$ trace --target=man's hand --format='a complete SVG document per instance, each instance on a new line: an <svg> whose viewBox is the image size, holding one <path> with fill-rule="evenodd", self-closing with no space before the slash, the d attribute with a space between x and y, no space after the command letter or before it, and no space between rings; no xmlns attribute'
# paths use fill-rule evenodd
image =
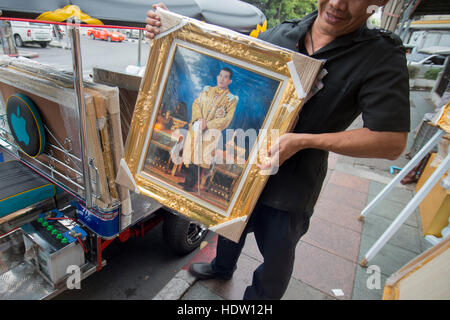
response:
<svg viewBox="0 0 450 320"><path fill-rule="evenodd" d="M152 39L160 32L159 28L161 25L160 19L158 15L153 10L149 10L147 13L146 24L146 30L145 34L147 38ZM168 10L166 6L162 3L159 3L152 6L155 11L157 7L159 7L163 9Z"/></svg>
<svg viewBox="0 0 450 320"><path fill-rule="evenodd" d="M276 143L272 145L268 151L268 156L270 159L269 163L259 164L258 163L258 167L263 170L271 168L275 168L280 166L288 159L303 148L302 145L302 136L306 136L306 134L300 134L288 133L283 135L278 139Z"/></svg>

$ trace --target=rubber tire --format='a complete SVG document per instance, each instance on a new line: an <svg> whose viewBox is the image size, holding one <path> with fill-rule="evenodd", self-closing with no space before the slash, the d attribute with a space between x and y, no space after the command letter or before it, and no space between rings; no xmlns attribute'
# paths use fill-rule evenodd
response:
<svg viewBox="0 0 450 320"><path fill-rule="evenodd" d="M107 39L108 42L111 42L112 41L110 36L108 36Z"/></svg>
<svg viewBox="0 0 450 320"><path fill-rule="evenodd" d="M164 218L163 229L163 236L166 243L168 244L172 251L178 255L185 255L191 252L197 248L201 243L207 235L208 229L203 228L197 223L193 222L181 217L171 213L167 213ZM197 231L192 228L199 229L197 233L195 241L190 241L188 236L190 232ZM202 233L199 235L200 231Z"/></svg>
<svg viewBox="0 0 450 320"><path fill-rule="evenodd" d="M90 38L93 40L95 40L95 37L93 33L91 33Z"/></svg>
<svg viewBox="0 0 450 320"><path fill-rule="evenodd" d="M14 37L14 40L16 47L23 47L24 45L23 41L20 36L21 35L16 34Z"/></svg>
<svg viewBox="0 0 450 320"><path fill-rule="evenodd" d="M42 48L46 48L48 44L48 42L41 42L39 43Z"/></svg>

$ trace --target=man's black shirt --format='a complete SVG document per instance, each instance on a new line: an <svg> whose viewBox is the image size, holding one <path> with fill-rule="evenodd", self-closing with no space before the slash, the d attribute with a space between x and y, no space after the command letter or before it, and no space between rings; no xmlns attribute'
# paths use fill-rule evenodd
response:
<svg viewBox="0 0 450 320"><path fill-rule="evenodd" d="M305 103L299 114L299 119L294 129L294 133L327 133L344 131L361 112L364 126L373 131L385 131L406 132L410 131L409 81L404 48L400 39L393 34L375 29L370 29L364 24L360 29L352 33L339 37L316 52L310 57L324 61L324 67L328 72L323 80L324 87ZM300 151L286 161L279 169L277 174L270 177L260 199L263 204L285 211L301 213L307 211L312 211L320 192L327 170L328 151L313 149L306 149ZM300 20L287 21L261 34L258 38L274 44L307 55L304 45L304 38L317 16L317 11Z"/></svg>

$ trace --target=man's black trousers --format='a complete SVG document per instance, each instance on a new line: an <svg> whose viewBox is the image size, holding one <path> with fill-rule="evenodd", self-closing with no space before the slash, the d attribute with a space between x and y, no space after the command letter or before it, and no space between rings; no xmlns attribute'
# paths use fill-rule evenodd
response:
<svg viewBox="0 0 450 320"><path fill-rule="evenodd" d="M237 261L244 245L247 233L254 232L258 247L264 259L262 264L254 271L252 284L248 286L244 294L244 300L265 299L281 299L285 292L289 283L293 269L295 254L295 248L301 237L307 232L312 212L296 213L287 212L266 206L258 202L245 229L238 244L221 236L218 237L216 256L212 262L213 270L219 275L227 278L231 277L236 268Z"/></svg>

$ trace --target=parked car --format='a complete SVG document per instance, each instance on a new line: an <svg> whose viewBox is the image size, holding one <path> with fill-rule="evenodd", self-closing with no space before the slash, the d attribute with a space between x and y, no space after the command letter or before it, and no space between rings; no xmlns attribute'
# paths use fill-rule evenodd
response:
<svg viewBox="0 0 450 320"><path fill-rule="evenodd" d="M415 52L417 53L412 53L406 56L407 58L407 62L408 66L415 66L419 67L419 71L418 76L423 76L427 70L432 69L436 69L443 68L445 63L445 56L434 54L430 55L430 54L419 53Z"/></svg>
<svg viewBox="0 0 450 320"><path fill-rule="evenodd" d="M14 40L17 47L22 47L28 43L38 43L43 48L47 47L47 45L51 42L53 30L51 25L46 24L29 22L17 21L11 21L11 27Z"/></svg>
<svg viewBox="0 0 450 320"><path fill-rule="evenodd" d="M114 31L107 30L107 29L94 28L92 29L88 29L87 34L92 40L99 39L110 41L121 42L125 40L125 36L122 33Z"/></svg>

